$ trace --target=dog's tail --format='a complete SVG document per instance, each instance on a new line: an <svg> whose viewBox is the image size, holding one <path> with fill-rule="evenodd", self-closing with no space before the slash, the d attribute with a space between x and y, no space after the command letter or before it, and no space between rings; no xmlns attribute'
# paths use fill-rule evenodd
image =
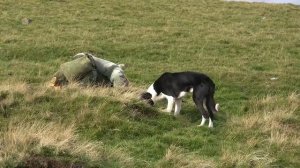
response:
<svg viewBox="0 0 300 168"><path fill-rule="evenodd" d="M215 101L213 95L210 94L207 99L207 106L206 104L207 108L208 108L214 113L218 112L220 107L219 103L215 103Z"/></svg>
<svg viewBox="0 0 300 168"><path fill-rule="evenodd" d="M215 103L214 95L215 91L215 87L214 85L210 87L209 88L209 92L206 99L207 99L207 105L206 103L207 108L208 108L214 113L218 112L220 108L220 107L219 103Z"/></svg>

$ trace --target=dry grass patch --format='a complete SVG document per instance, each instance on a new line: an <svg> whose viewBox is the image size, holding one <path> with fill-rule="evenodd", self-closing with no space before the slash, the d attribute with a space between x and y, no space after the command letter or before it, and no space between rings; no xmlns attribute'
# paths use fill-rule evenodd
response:
<svg viewBox="0 0 300 168"><path fill-rule="evenodd" d="M90 97L104 97L113 98L113 99L124 103L133 100L138 100L140 95L143 91L143 89L135 86L125 87L115 88L117 87L95 87L91 86L85 87L80 85L76 83L72 83L66 86L59 88L60 87L55 87L49 86L49 84L48 83L42 84L38 86L32 86L28 84L24 83L17 83L13 84L11 83L8 83L0 85L0 92L8 92L11 96L12 94L10 93L19 93L24 95L25 101L29 102L33 102L35 99L40 97L45 96L47 91L51 91L60 92L64 94L68 94L68 92L72 91L71 95L66 96L72 98L74 98L83 95ZM5 101L6 104L9 104L8 100ZM9 101L11 102L12 100L11 98Z"/></svg>
<svg viewBox="0 0 300 168"><path fill-rule="evenodd" d="M37 98L45 95L46 92L49 88L43 85L39 86L33 86L26 83L21 83L17 82L15 83L9 82L11 83L6 83L1 85L0 88L0 92L7 92L11 95L13 95L13 93L18 93L24 95L24 97L27 102L31 102Z"/></svg>
<svg viewBox="0 0 300 168"><path fill-rule="evenodd" d="M181 148L171 145L167 150L165 155L163 159L158 162L157 167L164 167L183 168L208 168L215 167L215 165L211 160L202 158L199 156L198 156L195 154L187 152Z"/></svg>
<svg viewBox="0 0 300 168"><path fill-rule="evenodd" d="M250 152L247 150L242 151L244 150L235 151L229 150L225 147L222 150L222 154L223 154L221 158L223 167L256 167L261 168L270 167L270 165L274 160L269 154L263 151L256 151Z"/></svg>
<svg viewBox="0 0 300 168"><path fill-rule="evenodd" d="M270 149L271 145L275 145L281 152L286 152L290 149L297 148L299 149L300 140L299 125L294 122L298 120L296 112L299 112L300 103L299 94L293 93L284 98L277 96L268 96L264 98L251 100L249 104L250 108L249 113L242 117L238 116L234 117L228 122L230 130L229 134L227 138L237 139L236 145L232 147L224 145L222 155L223 164L229 166L244 166L269 167L274 160L272 155L271 157L272 150ZM255 148L265 143L265 150L256 152ZM246 138L247 140L237 138L241 135Z"/></svg>
<svg viewBox="0 0 300 168"><path fill-rule="evenodd" d="M121 88L115 87L83 87L77 84L71 84L67 86L60 89L57 89L57 91L62 91L62 92L66 91L70 91L71 90L75 92L70 96L74 97L78 97L80 95L84 95L92 97L105 97L114 98L112 99L125 103L123 102L128 102L135 99L138 99L141 93L142 93L142 89L134 86L126 87L119 87Z"/></svg>
<svg viewBox="0 0 300 168"><path fill-rule="evenodd" d="M23 94L27 93L30 89L30 86L28 84L20 82L11 83L13 82L9 83L2 83L0 86L0 91L1 91L15 92Z"/></svg>
<svg viewBox="0 0 300 168"><path fill-rule="evenodd" d="M4 117L8 117L9 115L9 113L7 111L8 108L12 106L12 105L16 103L16 97L14 93L18 93L23 94L27 93L29 89L29 87L27 84L23 83L17 83L13 84L11 83L7 83L9 84L4 84L0 85L0 111L3 115Z"/></svg>
<svg viewBox="0 0 300 168"><path fill-rule="evenodd" d="M7 108L9 107L15 103L15 100L13 94L9 93L11 92L5 91L1 91L0 94L0 111L3 115L4 117L8 117L9 113L8 115Z"/></svg>
<svg viewBox="0 0 300 168"><path fill-rule="evenodd" d="M257 129L264 133L269 134L268 140L272 143L279 145L289 144L290 143L294 145L299 145L299 141L300 135L297 129L300 125L290 124L283 121L297 118L296 113L299 109L300 103L299 94L293 93L286 98L282 98L275 96L268 96L262 99L254 100L249 104L253 110L247 115L241 118L233 118L231 122L232 126L237 125L242 129Z"/></svg>
<svg viewBox="0 0 300 168"><path fill-rule="evenodd" d="M72 155L79 156L84 156L92 160L101 159L102 144L80 140L76 134L74 125L66 125L58 123L44 123L39 121L35 121L30 123L20 122L10 122L6 130L1 133L0 144L0 165L6 165L8 162L16 164L21 161L25 158L33 154L39 154L45 148L51 149L54 155L61 153L68 153Z"/></svg>

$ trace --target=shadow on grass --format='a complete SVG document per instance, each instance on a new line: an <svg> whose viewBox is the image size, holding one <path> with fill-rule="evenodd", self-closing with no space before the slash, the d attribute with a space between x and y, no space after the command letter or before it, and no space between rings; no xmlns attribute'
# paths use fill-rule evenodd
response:
<svg viewBox="0 0 300 168"><path fill-rule="evenodd" d="M16 167L19 168L30 168L34 167L45 168L81 168L86 167L84 163L71 161L63 160L55 158L42 156L31 156L23 160L25 161Z"/></svg>

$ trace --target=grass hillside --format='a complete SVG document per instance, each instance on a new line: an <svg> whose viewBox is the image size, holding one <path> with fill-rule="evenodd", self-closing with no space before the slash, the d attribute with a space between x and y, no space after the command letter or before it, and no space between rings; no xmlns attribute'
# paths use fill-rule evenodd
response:
<svg viewBox="0 0 300 168"><path fill-rule="evenodd" d="M179 0L175 1L159 0L100 0L73 1L69 0L32 0L20 1L0 0L0 167L145 167L187 167L300 167L300 92L300 7L289 4L277 5L258 3L247 3L227 2L216 0ZM174 72L187 70L207 73L215 82L217 86L215 98L221 105L221 110L218 114L212 130L207 127L197 127L201 118L190 97L186 97L180 116L176 118L160 111L166 104L161 103L154 107L149 107L138 100L138 96L162 73L166 71ZM71 60L71 56L83 51L89 51L104 59L128 65L125 71L131 83L130 89L81 87L75 84L59 89L48 88L49 81L62 63ZM23 23L25 18L32 19L29 24Z"/></svg>

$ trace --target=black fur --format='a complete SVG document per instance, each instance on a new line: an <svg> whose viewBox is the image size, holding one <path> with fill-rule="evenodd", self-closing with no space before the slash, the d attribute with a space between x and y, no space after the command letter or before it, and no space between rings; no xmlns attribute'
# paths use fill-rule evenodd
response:
<svg viewBox="0 0 300 168"><path fill-rule="evenodd" d="M177 98L182 91L188 92L193 87L193 100L202 115L206 118L210 117L213 121L214 117L214 112L218 112L215 108L215 99L214 101L215 86L214 82L206 75L201 73L193 72L182 72L172 73L166 72L159 77L154 83L153 86L158 95L161 93ZM207 112L203 105L205 103L207 110Z"/></svg>
<svg viewBox="0 0 300 168"><path fill-rule="evenodd" d="M142 99L148 100L146 99L151 99L152 95L150 93L146 92L145 92L141 94L141 99L144 100Z"/></svg>
<svg viewBox="0 0 300 168"><path fill-rule="evenodd" d="M148 104L152 106L154 106L154 103L151 99L152 95L150 93L146 92L144 92L143 94L142 92L140 99L143 100L147 101Z"/></svg>

